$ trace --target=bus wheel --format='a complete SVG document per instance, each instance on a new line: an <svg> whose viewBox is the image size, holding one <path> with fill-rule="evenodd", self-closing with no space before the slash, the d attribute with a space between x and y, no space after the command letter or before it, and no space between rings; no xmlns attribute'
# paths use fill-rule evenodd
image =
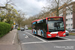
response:
<svg viewBox="0 0 75 50"><path fill-rule="evenodd" d="M43 36L42 31L41 33L42 38Z"/></svg>
<svg viewBox="0 0 75 50"><path fill-rule="evenodd" d="M44 37L47 38L45 31L44 33Z"/></svg>
<svg viewBox="0 0 75 50"><path fill-rule="evenodd" d="M35 36L35 31L33 33Z"/></svg>

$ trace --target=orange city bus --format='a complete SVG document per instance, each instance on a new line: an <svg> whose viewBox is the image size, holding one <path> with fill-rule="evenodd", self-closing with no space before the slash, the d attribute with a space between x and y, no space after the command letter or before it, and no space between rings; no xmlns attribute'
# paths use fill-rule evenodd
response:
<svg viewBox="0 0 75 50"><path fill-rule="evenodd" d="M64 18L62 17L48 17L44 19L40 19L32 21L32 32L33 34L41 36L45 38L49 38L60 37L65 37L66 36L65 31L65 25Z"/></svg>

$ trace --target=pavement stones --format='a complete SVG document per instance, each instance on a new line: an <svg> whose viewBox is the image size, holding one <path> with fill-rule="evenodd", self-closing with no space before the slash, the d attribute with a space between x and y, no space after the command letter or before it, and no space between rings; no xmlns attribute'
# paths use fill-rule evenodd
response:
<svg viewBox="0 0 75 50"><path fill-rule="evenodd" d="M11 31L7 34L1 38L0 39L0 50L21 50L20 44L18 42L17 34L17 30L15 29Z"/></svg>

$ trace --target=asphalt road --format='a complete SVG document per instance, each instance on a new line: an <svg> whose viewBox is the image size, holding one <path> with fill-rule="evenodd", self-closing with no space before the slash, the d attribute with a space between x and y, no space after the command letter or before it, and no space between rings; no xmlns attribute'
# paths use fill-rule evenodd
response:
<svg viewBox="0 0 75 50"><path fill-rule="evenodd" d="M27 30L23 31L18 31L18 37L21 44L21 46L22 50L75 50L75 36L70 36L58 38L54 38L48 39L44 38L34 35L33 35L31 30Z"/></svg>

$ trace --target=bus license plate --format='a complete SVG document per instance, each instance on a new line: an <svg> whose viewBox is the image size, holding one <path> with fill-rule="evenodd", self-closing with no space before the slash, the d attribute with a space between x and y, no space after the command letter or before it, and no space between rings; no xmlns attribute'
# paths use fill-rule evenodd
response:
<svg viewBox="0 0 75 50"><path fill-rule="evenodd" d="M58 37L60 36L55 36Z"/></svg>

